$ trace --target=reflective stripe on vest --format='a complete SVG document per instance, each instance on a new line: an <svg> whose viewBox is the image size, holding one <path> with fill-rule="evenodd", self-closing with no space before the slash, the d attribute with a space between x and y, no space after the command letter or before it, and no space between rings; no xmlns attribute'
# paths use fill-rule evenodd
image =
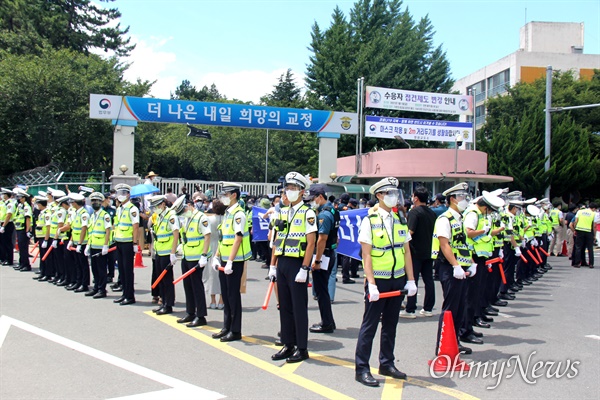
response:
<svg viewBox="0 0 600 400"><path fill-rule="evenodd" d="M106 231L105 226L105 216L109 214L105 210L101 210L93 215L95 219L91 220L90 223L92 228L89 234L90 247L93 249L101 249L105 244Z"/></svg>
<svg viewBox="0 0 600 400"><path fill-rule="evenodd" d="M290 206L281 208L280 213L279 220L285 221L285 229L279 230L276 222L274 230L276 235L273 245L275 249L275 255L296 258L303 258L307 247L306 232L306 212L311 209L306 205L301 205L293 215L290 223L288 213L293 210Z"/></svg>
<svg viewBox="0 0 600 400"><path fill-rule="evenodd" d="M201 255L203 252L205 242L205 238L200 229L199 230L200 220L204 215L201 211L195 210L194 213L187 224L183 227L182 231L185 236L185 243L183 246L184 258L188 261L196 261L200 260Z"/></svg>
<svg viewBox="0 0 600 400"><path fill-rule="evenodd" d="M586 232L591 232L593 225L595 216L595 212L589 209L585 209L577 212L576 219L577 217L577 224L575 227L576 230Z"/></svg>
<svg viewBox="0 0 600 400"><path fill-rule="evenodd" d="M462 237L466 237L462 223L456 219L450 210L447 210L437 218L448 218L451 229L451 238L449 238L449 244L451 247L453 254L460 266L467 268L470 267L473 261L471 251L463 238L462 242L457 238ZM443 254L440 250L440 244L436 229L434 228L432 243L432 248L431 259L438 259L440 256L444 260Z"/></svg>
<svg viewBox="0 0 600 400"><path fill-rule="evenodd" d="M560 224L560 211L557 209L552 209L550 212L550 219L552 223L552 226L559 226Z"/></svg>
<svg viewBox="0 0 600 400"><path fill-rule="evenodd" d="M402 224L396 214L392 212L391 215L393 219L392 230L392 239L389 234L379 213L372 214L368 217L371 226L372 242L371 254L373 274L375 279L385 279L398 278L405 275L404 262L404 256L405 252L404 245L406 241L408 229L406 225Z"/></svg>
<svg viewBox="0 0 600 400"><path fill-rule="evenodd" d="M481 234L474 238L469 238L467 234L467 244L471 245L475 254L480 257L491 257L493 252L493 241L491 236L488 230L488 234ZM478 207L474 208L469 212L475 212L478 217L478 222L476 230L483 230L488 221L486 217L482 214Z"/></svg>
<svg viewBox="0 0 600 400"><path fill-rule="evenodd" d="M129 200L125 205L120 206L121 212L118 221L115 225L114 233L114 237L115 241L120 242L133 242L133 226L130 213L133 206ZM116 214L119 215L119 213Z"/></svg>
<svg viewBox="0 0 600 400"><path fill-rule="evenodd" d="M71 239L74 244L87 244L88 240L88 234L87 229L84 238L81 238L81 234L83 226L83 220L84 216L88 221L89 225L89 214L85 208L82 207L78 210L77 210L71 226L72 230L72 235Z"/></svg>
<svg viewBox="0 0 600 400"><path fill-rule="evenodd" d="M46 214L48 209L46 208L43 210L41 210L37 217L35 231L35 237L38 238L43 238L45 237L46 229L45 220Z"/></svg>
<svg viewBox="0 0 600 400"><path fill-rule="evenodd" d="M169 221L172 218L177 218L177 217L174 211L169 210L162 219L160 219L155 227L156 240L154 243L154 248L158 256L165 256L170 254L173 245L174 237Z"/></svg>
<svg viewBox="0 0 600 400"><path fill-rule="evenodd" d="M218 228L220 232L219 248L219 252L221 259L227 261L231 253L231 250L235 240L236 234L234 228L234 216L239 212L245 213L239 204L230 212L232 213L226 212L225 218ZM243 228L242 241L235 256L233 261L236 262L244 261L250 259L252 255L249 234L248 222L246 219L246 223Z"/></svg>

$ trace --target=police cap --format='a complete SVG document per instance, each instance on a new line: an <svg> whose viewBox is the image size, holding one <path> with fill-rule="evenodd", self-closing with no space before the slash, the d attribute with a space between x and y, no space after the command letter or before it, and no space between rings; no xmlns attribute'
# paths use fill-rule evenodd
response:
<svg viewBox="0 0 600 400"><path fill-rule="evenodd" d="M398 189L398 179L394 177L386 177L372 185L369 190L371 194L374 194L392 189Z"/></svg>

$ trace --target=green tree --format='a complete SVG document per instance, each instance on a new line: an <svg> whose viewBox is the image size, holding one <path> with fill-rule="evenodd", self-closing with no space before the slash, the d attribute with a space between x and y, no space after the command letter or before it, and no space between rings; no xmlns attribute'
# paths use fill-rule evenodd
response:
<svg viewBox="0 0 600 400"><path fill-rule="evenodd" d="M478 138L478 148L488 153L488 173L508 175L514 177L514 188L522 191L529 196L541 196L550 183L553 197L566 195L570 193L583 190L584 195L598 198L598 189L600 173L600 155L597 135L591 135L591 128L600 124L600 115L596 109L584 109L552 114L551 167L548 173L544 172L544 146L545 124L544 116L545 98L545 78L529 83L520 83L509 89L507 94L490 99L486 105L488 110L486 122ZM555 72L553 79L553 97L552 102L555 107L597 103L600 98L599 74L597 72L591 81L575 79L571 72Z"/></svg>

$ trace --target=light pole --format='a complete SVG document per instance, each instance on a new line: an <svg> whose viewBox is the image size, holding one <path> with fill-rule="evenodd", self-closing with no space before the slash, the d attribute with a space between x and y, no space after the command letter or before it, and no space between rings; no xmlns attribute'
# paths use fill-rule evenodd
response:
<svg viewBox="0 0 600 400"><path fill-rule="evenodd" d="M268 182L268 153L269 133L269 129L266 129L266 143L265 162L265 184L269 183Z"/></svg>
<svg viewBox="0 0 600 400"><path fill-rule="evenodd" d="M458 132L455 136L455 157L454 170L454 174L457 174L458 156L458 149L462 144L462 135L459 133Z"/></svg>
<svg viewBox="0 0 600 400"><path fill-rule="evenodd" d="M394 138L402 143L406 144L410 150L411 149L412 149L411 145L401 136L399 135L395 135Z"/></svg>

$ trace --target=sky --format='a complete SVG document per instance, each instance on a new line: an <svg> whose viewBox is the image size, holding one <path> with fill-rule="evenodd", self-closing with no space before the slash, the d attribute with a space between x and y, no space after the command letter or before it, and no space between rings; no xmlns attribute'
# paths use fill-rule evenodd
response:
<svg viewBox="0 0 600 400"><path fill-rule="evenodd" d="M128 61L131 65L124 77L133 82L138 78L155 82L151 95L158 98L167 98L185 78L198 89L215 84L220 93L231 99L258 102L261 96L271 93L279 78L289 68L297 79L298 86L304 87L304 75L311 53L309 49L312 27L316 22L323 31L330 26L332 13L337 5L348 18L355 0L117 0L109 5L118 8L122 15L120 21L122 27L129 27L129 34L136 47ZM556 22L584 22L584 54L600 54L600 0L405 0L403 3L415 20L428 16L434 28L434 46L441 45L450 63L452 78L459 79L517 50L519 46L519 29L527 22L535 21Z"/></svg>

